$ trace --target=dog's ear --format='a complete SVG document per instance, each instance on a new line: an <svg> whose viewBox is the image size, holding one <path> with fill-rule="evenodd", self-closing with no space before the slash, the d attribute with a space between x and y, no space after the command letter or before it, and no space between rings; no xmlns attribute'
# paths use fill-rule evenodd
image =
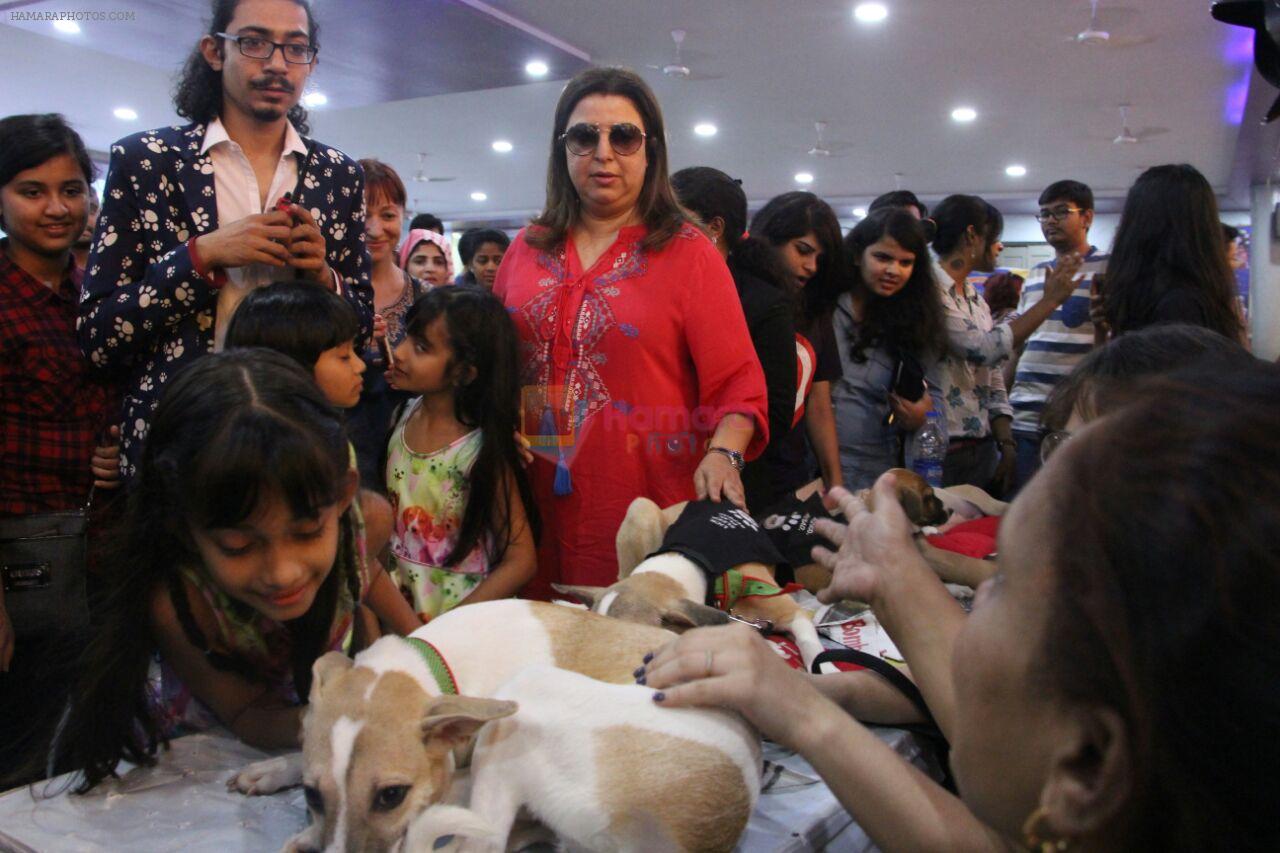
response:
<svg viewBox="0 0 1280 853"><path fill-rule="evenodd" d="M316 660L312 668L312 682L309 697L309 702L315 704L324 684L337 675L350 669L353 665L353 660L342 652L336 651L331 651Z"/></svg>
<svg viewBox="0 0 1280 853"><path fill-rule="evenodd" d="M572 597L586 605L589 609L594 607L596 603L609 588L602 587L560 584L553 583L552 586L555 591Z"/></svg>
<svg viewBox="0 0 1280 853"><path fill-rule="evenodd" d="M898 488L898 499L909 520L918 527L925 525L928 514L926 507L926 501L918 491L908 488Z"/></svg>
<svg viewBox="0 0 1280 853"><path fill-rule="evenodd" d="M451 749L464 744L487 722L514 714L518 709L517 702L464 696L441 696L428 701L423 713L421 729L424 740Z"/></svg>
<svg viewBox="0 0 1280 853"><path fill-rule="evenodd" d="M730 620L728 614L715 608L685 599L681 599L661 612L662 627L678 632L703 626L727 624Z"/></svg>
<svg viewBox="0 0 1280 853"><path fill-rule="evenodd" d="M622 580L629 576L644 559L661 545L668 523L658 505L648 498L637 497L629 506L616 536L615 545L619 567L618 579Z"/></svg>
<svg viewBox="0 0 1280 853"><path fill-rule="evenodd" d="M936 526L944 524L948 520L949 514L941 499L933 493L924 498L923 507L923 515L922 526Z"/></svg>

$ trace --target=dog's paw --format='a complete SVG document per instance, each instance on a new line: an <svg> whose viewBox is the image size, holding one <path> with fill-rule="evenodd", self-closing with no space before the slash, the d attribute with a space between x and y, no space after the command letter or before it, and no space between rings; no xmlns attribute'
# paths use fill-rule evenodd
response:
<svg viewBox="0 0 1280 853"><path fill-rule="evenodd" d="M253 763L244 768L227 780L228 789L248 795L261 795L270 794L301 784L302 778L302 753L294 753Z"/></svg>

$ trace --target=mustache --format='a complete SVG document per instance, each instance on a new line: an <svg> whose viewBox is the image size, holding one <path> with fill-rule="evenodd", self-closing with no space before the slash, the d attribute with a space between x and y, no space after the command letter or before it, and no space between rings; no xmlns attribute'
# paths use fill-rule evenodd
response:
<svg viewBox="0 0 1280 853"><path fill-rule="evenodd" d="M295 87L284 78L272 76L259 78L250 82L250 87L256 89L278 89L289 93L293 93Z"/></svg>

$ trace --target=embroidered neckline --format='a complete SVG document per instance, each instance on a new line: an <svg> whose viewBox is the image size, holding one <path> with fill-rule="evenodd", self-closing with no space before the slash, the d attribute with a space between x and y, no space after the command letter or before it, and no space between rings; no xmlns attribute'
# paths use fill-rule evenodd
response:
<svg viewBox="0 0 1280 853"><path fill-rule="evenodd" d="M458 685L448 664L437 648L430 643L415 637L405 637L406 642L420 654L427 666L428 670L443 695L459 695Z"/></svg>

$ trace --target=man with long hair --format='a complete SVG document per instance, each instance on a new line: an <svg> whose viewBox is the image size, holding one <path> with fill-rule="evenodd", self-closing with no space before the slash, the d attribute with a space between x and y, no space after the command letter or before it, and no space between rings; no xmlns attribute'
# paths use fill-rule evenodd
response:
<svg viewBox="0 0 1280 853"><path fill-rule="evenodd" d="M96 366L121 373L125 383L121 467L128 476L166 382L185 364L219 348L237 303L252 289L282 278L306 280L335 290L355 306L364 338L371 327L372 305L368 255L363 246L363 178L358 164L334 148L301 136L309 130L299 99L318 58L317 26L307 0L213 0L211 25L188 58L173 95L176 112L192 123L135 134L113 144L103 205L89 261L79 321L80 347Z"/></svg>

